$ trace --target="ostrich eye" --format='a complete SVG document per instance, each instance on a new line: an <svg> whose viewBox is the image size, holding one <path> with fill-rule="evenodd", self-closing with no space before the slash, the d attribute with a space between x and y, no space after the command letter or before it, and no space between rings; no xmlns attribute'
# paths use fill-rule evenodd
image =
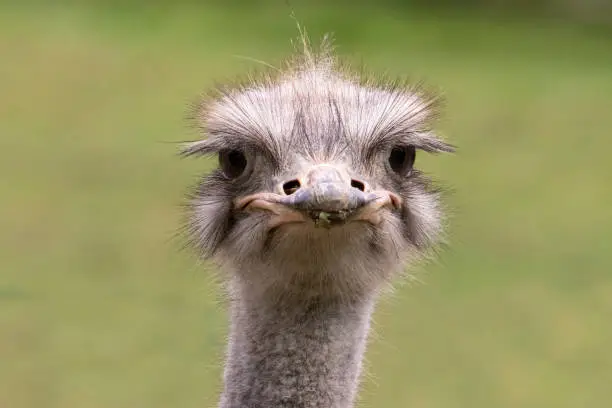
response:
<svg viewBox="0 0 612 408"><path fill-rule="evenodd" d="M391 168L394 172L400 175L406 175L412 170L415 160L416 153L415 151L415 147L411 145L407 146L397 146L392 149L389 156L388 161Z"/></svg>
<svg viewBox="0 0 612 408"><path fill-rule="evenodd" d="M219 159L220 167L224 175L230 179L235 179L242 175L246 169L247 165L247 159L244 153L238 150L227 150L219 153Z"/></svg>

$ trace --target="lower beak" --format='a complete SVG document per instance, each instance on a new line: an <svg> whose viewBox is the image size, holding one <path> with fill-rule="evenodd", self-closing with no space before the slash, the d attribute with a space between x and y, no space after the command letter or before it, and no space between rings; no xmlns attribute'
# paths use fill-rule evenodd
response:
<svg viewBox="0 0 612 408"><path fill-rule="evenodd" d="M265 211L272 214L270 221L271 228L284 224L293 223L314 222L316 226L328 228L334 226L344 224L351 221L362 221L377 225L382 221L381 209L386 208L393 210L401 209L401 199L396 194L382 190L361 195L351 196L342 195L343 202L354 205L339 206L341 205L327 206L323 209L312 206L313 201L279 195L271 193L260 193L241 198L235 202L235 209L242 211Z"/></svg>

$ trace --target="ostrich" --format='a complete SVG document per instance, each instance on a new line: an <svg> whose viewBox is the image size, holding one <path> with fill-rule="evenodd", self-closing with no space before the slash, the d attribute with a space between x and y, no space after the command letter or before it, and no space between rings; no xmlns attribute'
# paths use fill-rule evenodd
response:
<svg viewBox="0 0 612 408"><path fill-rule="evenodd" d="M201 180L189 198L187 230L191 241L204 259L213 259L218 266L229 304L230 328L220 408L348 408L354 405L372 311L379 296L386 291L408 263L423 257L441 238L443 220L438 190L414 167L416 152L453 152L453 147L434 134L431 127L437 99L403 82L367 77L340 63L327 38L315 52L302 34L303 47L279 69L238 85L223 87L197 105L195 117L205 138L184 145L183 155L216 155L220 165Z"/></svg>

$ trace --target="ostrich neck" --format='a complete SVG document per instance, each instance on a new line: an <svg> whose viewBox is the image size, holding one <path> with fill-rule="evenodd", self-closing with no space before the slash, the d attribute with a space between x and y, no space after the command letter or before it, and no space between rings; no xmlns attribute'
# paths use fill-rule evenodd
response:
<svg viewBox="0 0 612 408"><path fill-rule="evenodd" d="M276 301L272 302L268 296L248 297L239 294L249 292L238 287L237 296L232 302L230 337L225 374L225 384L219 408L352 408L357 387L373 303L373 295L350 301L313 296L307 299Z"/></svg>

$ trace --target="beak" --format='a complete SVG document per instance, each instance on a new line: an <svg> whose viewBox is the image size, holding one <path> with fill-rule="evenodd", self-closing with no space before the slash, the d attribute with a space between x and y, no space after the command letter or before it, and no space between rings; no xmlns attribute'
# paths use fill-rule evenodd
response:
<svg viewBox="0 0 612 408"><path fill-rule="evenodd" d="M276 216L271 219L271 225L276 226L287 223L314 221L315 225L326 228L359 220L377 224L382 220L378 211L384 207L397 208L401 207L401 199L396 194L386 191L367 191L365 183L353 180L339 168L328 164L314 166L308 171L305 177L298 179L299 188L290 194L259 193L239 199L235 203L236 209L247 211L262 210L271 212Z"/></svg>

